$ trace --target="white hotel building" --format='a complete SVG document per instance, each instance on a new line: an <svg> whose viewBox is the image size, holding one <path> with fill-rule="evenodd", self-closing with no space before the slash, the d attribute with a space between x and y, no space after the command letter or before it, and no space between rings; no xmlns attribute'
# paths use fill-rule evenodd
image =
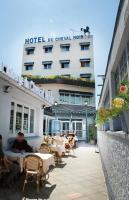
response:
<svg viewBox="0 0 129 200"><path fill-rule="evenodd" d="M80 139L85 139L88 137L86 132L88 132L86 129L87 125L92 123L93 121L95 110L95 93L94 70L93 43L93 36L89 34L90 35L82 35L78 36L68 37L49 38L46 40L42 37L26 39L25 42L23 51L22 74L23 76L27 76L35 82L40 87L45 88L51 92L54 97L54 99L58 104L57 106L53 106L45 109L45 113L51 110L51 115L56 115L56 127L53 123L48 116L46 116L44 128L44 132L66 132L71 130L76 131ZM88 113L88 121L86 126L86 108ZM85 101L89 102L88 103L87 109L84 105Z"/></svg>
<svg viewBox="0 0 129 200"><path fill-rule="evenodd" d="M31 145L35 148L39 147L43 140L43 106L51 106L53 103L53 98L50 92L44 89L41 89L34 84L34 82L30 81L15 74L13 70L8 68L9 67L1 66L0 64L0 133L3 137L3 143L5 148L6 148L8 143L8 139L13 138L11 139L15 138L18 132L21 131L23 132L26 138L30 144Z"/></svg>

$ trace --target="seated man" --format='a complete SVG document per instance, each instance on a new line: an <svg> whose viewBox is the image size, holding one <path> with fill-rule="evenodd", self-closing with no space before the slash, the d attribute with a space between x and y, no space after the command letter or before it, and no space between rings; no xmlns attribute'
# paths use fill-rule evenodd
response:
<svg viewBox="0 0 129 200"><path fill-rule="evenodd" d="M14 183L14 178L15 180L20 172L20 168L18 164L14 163L5 156L2 148L2 135L0 135L0 169L2 170L6 170L6 172L8 172L5 178L0 180L0 185L3 184L1 185L8 186L13 186L10 184ZM1 178L3 178L2 176Z"/></svg>
<svg viewBox="0 0 129 200"><path fill-rule="evenodd" d="M20 153L25 151L26 152L33 152L32 148L30 147L24 137L24 134L20 132L19 132L16 139L15 140L12 146L12 151L16 153Z"/></svg>

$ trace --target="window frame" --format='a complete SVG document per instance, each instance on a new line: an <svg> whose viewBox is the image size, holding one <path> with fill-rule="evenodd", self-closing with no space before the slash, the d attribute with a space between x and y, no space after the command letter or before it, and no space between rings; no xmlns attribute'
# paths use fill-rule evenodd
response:
<svg viewBox="0 0 129 200"><path fill-rule="evenodd" d="M80 62L81 66L79 67L83 68L84 67L89 67L87 68L91 67L90 63L91 65L91 59L89 58L87 59L80 59Z"/></svg>
<svg viewBox="0 0 129 200"><path fill-rule="evenodd" d="M70 50L70 44L60 44L61 52L69 52Z"/></svg>
<svg viewBox="0 0 129 200"><path fill-rule="evenodd" d="M25 71L29 71L33 70L34 64L34 62L26 62L28 63L24 63ZM32 69L27 69L27 67L30 68Z"/></svg>
<svg viewBox="0 0 129 200"><path fill-rule="evenodd" d="M90 48L90 43L80 43L80 50L83 51L88 51ZM82 47L83 47L83 48L82 49Z"/></svg>
<svg viewBox="0 0 129 200"><path fill-rule="evenodd" d="M14 111L13 120L13 124L12 131L9 126L9 131L10 135L16 135L18 131L16 129L16 117L17 109L17 105L21 105L22 107L22 116L21 125L21 129L20 131L24 133L24 135L29 137L30 136L34 136L36 135L35 130L36 114L36 109L33 107L23 103L19 101L18 101L14 100L16 101L11 101L10 106L10 122L11 120L11 104L14 103ZM24 109L27 108L29 109L28 120L28 132L27 134L24 130L24 113L25 115ZM30 131L30 112L31 108L34 112L34 117L33 126L33 130L34 130L32 134Z"/></svg>
<svg viewBox="0 0 129 200"><path fill-rule="evenodd" d="M25 48L26 54L27 55L33 55L35 50L35 47L27 47ZM27 53L30 51L32 53Z"/></svg>
<svg viewBox="0 0 129 200"><path fill-rule="evenodd" d="M43 46L44 52L45 54L50 53L52 53L53 49L53 45L49 45L47 46ZM48 49L47 51L45 50ZM51 50L50 51L50 49L51 49Z"/></svg>
<svg viewBox="0 0 129 200"><path fill-rule="evenodd" d="M43 69L47 70L52 68L52 61L44 61L42 62L43 68ZM45 66L46 64L46 68ZM48 68L48 66L49 66L49 67Z"/></svg>
<svg viewBox="0 0 129 200"><path fill-rule="evenodd" d="M60 60L61 69L66 69L70 67L70 60ZM67 64L67 67L65 67L63 66L64 64ZM63 64L63 65L62 64Z"/></svg>

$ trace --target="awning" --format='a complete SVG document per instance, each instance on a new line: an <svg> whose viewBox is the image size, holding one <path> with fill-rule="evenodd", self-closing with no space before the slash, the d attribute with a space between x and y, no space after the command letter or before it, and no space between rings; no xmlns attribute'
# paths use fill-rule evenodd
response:
<svg viewBox="0 0 129 200"><path fill-rule="evenodd" d="M36 48L34 47L26 47L25 50L34 50Z"/></svg>
<svg viewBox="0 0 129 200"><path fill-rule="evenodd" d="M80 59L80 62L90 62L91 59L89 58L83 58L85 59Z"/></svg>
<svg viewBox="0 0 129 200"><path fill-rule="evenodd" d="M28 63L24 63L24 66L34 65L34 62L26 62Z"/></svg>
<svg viewBox="0 0 129 200"><path fill-rule="evenodd" d="M82 42L81 41L80 46L82 45L89 46L90 44L90 42Z"/></svg>
<svg viewBox="0 0 129 200"><path fill-rule="evenodd" d="M52 61L42 61L42 64L52 64Z"/></svg>
<svg viewBox="0 0 129 200"><path fill-rule="evenodd" d="M44 48L42 49L48 48L52 48L54 46L52 45L47 45L42 47Z"/></svg>
<svg viewBox="0 0 129 200"><path fill-rule="evenodd" d="M70 46L70 44L60 44L60 47Z"/></svg>
<svg viewBox="0 0 129 200"><path fill-rule="evenodd" d="M60 63L69 63L71 61L69 60L60 60Z"/></svg>

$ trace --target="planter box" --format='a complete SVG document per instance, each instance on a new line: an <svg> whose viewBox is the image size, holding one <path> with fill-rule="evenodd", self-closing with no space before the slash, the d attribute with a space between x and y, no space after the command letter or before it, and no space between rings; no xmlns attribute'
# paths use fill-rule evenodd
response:
<svg viewBox="0 0 129 200"><path fill-rule="evenodd" d="M129 134L129 111L123 111L120 116L122 128L123 131Z"/></svg>
<svg viewBox="0 0 129 200"><path fill-rule="evenodd" d="M121 118L119 117L115 118L113 120L113 131L121 131L122 129Z"/></svg>
<svg viewBox="0 0 129 200"><path fill-rule="evenodd" d="M110 123L108 122L107 121L104 125L104 129L105 131L110 130Z"/></svg>
<svg viewBox="0 0 129 200"><path fill-rule="evenodd" d="M90 144L93 145L95 145L95 140L90 140Z"/></svg>

